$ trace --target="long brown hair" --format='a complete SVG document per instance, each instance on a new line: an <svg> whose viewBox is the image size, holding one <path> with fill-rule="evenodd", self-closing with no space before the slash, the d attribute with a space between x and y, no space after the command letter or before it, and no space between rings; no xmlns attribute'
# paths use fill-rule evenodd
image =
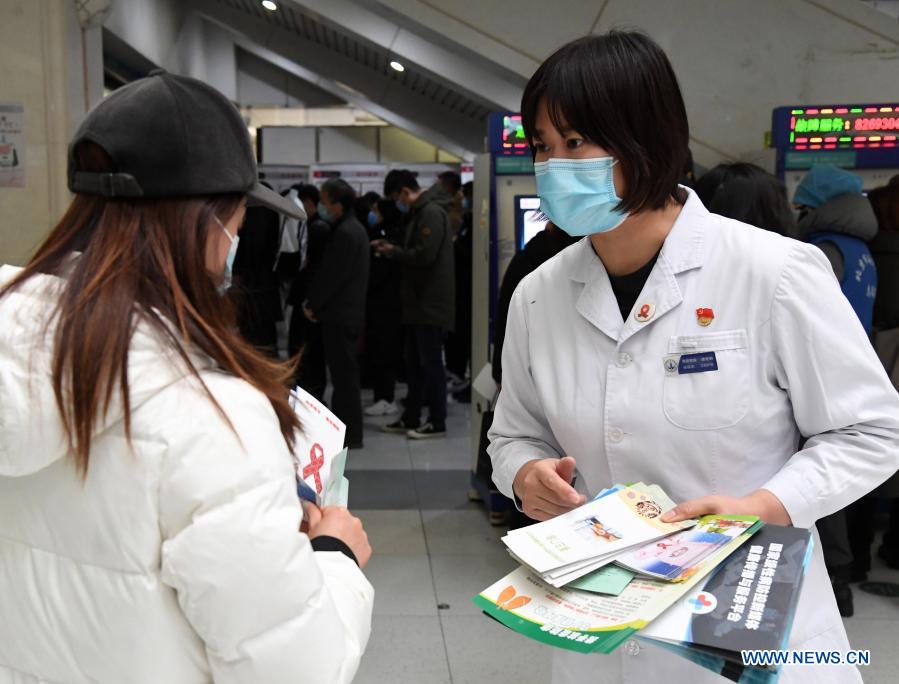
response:
<svg viewBox="0 0 899 684"><path fill-rule="evenodd" d="M259 353L237 333L234 306L227 297L220 296L206 262L208 231L214 215L226 222L240 206L241 195L135 200L77 194L65 214L21 273L0 292L1 298L37 274L64 275L66 283L49 323L57 321L53 343L52 381L56 402L79 475L86 477L93 434L98 421L107 414L116 388L120 391L126 437L131 440L131 418L128 371L128 354L132 335L138 323L145 320L172 348L190 373L199 380L207 396L233 430L233 425L202 380L190 357L191 348L207 354L222 369L242 379L267 396L277 416L286 443L293 449L299 421L288 402L287 384L296 363L279 363ZM111 160L102 148L87 142L76 150L79 168L99 172L113 171Z"/></svg>

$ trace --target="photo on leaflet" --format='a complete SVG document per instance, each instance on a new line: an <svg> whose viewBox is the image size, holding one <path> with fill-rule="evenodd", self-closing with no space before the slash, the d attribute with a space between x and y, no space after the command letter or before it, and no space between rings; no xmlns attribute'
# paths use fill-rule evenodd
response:
<svg viewBox="0 0 899 684"><path fill-rule="evenodd" d="M582 538L589 540L601 541L607 543L616 541L622 538L622 535L605 524L597 516L592 516L576 522L574 526L575 532Z"/></svg>

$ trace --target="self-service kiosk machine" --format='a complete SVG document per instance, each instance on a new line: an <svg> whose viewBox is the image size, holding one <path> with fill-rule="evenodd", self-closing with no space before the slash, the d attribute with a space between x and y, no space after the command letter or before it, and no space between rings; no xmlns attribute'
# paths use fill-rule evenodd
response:
<svg viewBox="0 0 899 684"><path fill-rule="evenodd" d="M776 151L776 174L784 181L790 201L803 176L814 165L829 164L848 169L862 177L865 191L884 185L899 171L899 104L842 104L838 105L800 105L775 108L772 117L772 144Z"/></svg>
<svg viewBox="0 0 899 684"><path fill-rule="evenodd" d="M512 257L545 223L540 214L530 149L525 138L520 114L508 113L492 113L488 118L487 152L475 158L473 186L474 232L473 237L472 368L473 376L485 367L492 357L493 324L501 279ZM489 376L483 376L473 384L472 403L472 450L471 497L484 500L493 522L502 523L508 503L496 490L490 478L489 464L484 464L483 451L485 440L484 416L490 416L496 396Z"/></svg>

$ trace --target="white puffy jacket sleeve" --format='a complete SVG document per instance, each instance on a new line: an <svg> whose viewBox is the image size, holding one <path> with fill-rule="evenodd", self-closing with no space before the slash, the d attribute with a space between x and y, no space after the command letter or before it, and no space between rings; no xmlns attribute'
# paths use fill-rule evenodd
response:
<svg viewBox="0 0 899 684"><path fill-rule="evenodd" d="M775 372L779 385L788 392L798 429L810 439L764 486L782 501L795 526L810 527L815 521L845 507L882 483L899 468L899 399L850 304L843 295L826 258L815 246L796 244L788 258L775 294L771 314L775 351Z"/></svg>
<svg viewBox="0 0 899 684"><path fill-rule="evenodd" d="M298 531L302 515L297 496L292 461L267 398L242 381L221 374L204 374L204 379L232 422L240 441L206 398L191 402L181 425L169 427L168 456L158 487L162 537L162 581L174 588L185 616L205 644L214 682L319 683L351 682L369 637L374 590L353 561L339 552L313 552L308 537Z"/></svg>
<svg viewBox="0 0 899 684"><path fill-rule="evenodd" d="M555 438L547 420L531 372L528 325L524 293L531 279L526 278L517 286L510 303L502 355L503 381L491 428L488 433L490 444L488 450L493 466L493 480L501 493L517 502L512 486L519 469L530 460L561 457L562 451Z"/></svg>

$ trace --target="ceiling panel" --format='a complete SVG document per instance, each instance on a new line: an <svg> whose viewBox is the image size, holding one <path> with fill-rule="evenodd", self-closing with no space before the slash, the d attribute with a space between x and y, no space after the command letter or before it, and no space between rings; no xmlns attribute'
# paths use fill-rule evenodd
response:
<svg viewBox="0 0 899 684"><path fill-rule="evenodd" d="M259 0L215 0L218 4L235 9L267 22L294 35L299 39L313 44L321 50L345 57L358 65L359 69L366 70L388 77L395 85L427 98L453 114L483 123L489 110L484 104L446 86L413 65L407 64L404 72L398 72L389 67L390 55L387 49L358 40L354 34L327 26L313 16L288 3L280 3L277 11L273 12L263 9Z"/></svg>

